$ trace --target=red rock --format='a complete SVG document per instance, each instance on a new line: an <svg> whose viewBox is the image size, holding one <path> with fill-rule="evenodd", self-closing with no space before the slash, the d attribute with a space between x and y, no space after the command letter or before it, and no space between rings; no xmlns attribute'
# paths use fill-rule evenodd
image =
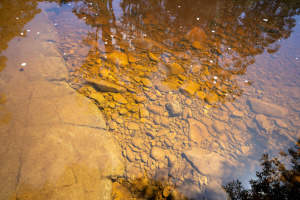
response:
<svg viewBox="0 0 300 200"><path fill-rule="evenodd" d="M203 30L198 27L194 27L193 29L184 36L185 38L186 39L190 41L190 42L199 41L201 42L205 40L207 37Z"/></svg>

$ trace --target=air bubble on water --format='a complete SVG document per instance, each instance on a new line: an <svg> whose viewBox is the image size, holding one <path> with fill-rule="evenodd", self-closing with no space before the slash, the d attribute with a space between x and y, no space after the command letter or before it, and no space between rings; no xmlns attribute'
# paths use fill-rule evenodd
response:
<svg viewBox="0 0 300 200"><path fill-rule="evenodd" d="M66 55L66 53L63 54Z"/></svg>
<svg viewBox="0 0 300 200"><path fill-rule="evenodd" d="M27 30L27 32L30 32L32 30Z"/></svg>
<svg viewBox="0 0 300 200"><path fill-rule="evenodd" d="M26 63L21 63L21 66L26 66Z"/></svg>
<svg viewBox="0 0 300 200"><path fill-rule="evenodd" d="M227 92L225 95L228 96Z"/></svg>
<svg viewBox="0 0 300 200"><path fill-rule="evenodd" d="M181 6L178 6L179 9Z"/></svg>
<svg viewBox="0 0 300 200"><path fill-rule="evenodd" d="M144 36L147 36L145 33Z"/></svg>
<svg viewBox="0 0 300 200"><path fill-rule="evenodd" d="M214 61L210 60L211 63L214 63L212 62Z"/></svg>
<svg viewBox="0 0 300 200"><path fill-rule="evenodd" d="M213 33L216 31L212 30Z"/></svg>
<svg viewBox="0 0 300 200"><path fill-rule="evenodd" d="M268 21L268 19L263 19L263 21Z"/></svg>
<svg viewBox="0 0 300 200"><path fill-rule="evenodd" d="M104 43L107 44L107 42Z"/></svg>
<svg viewBox="0 0 300 200"><path fill-rule="evenodd" d="M246 83L248 83L248 80L245 80Z"/></svg>
<svg viewBox="0 0 300 200"><path fill-rule="evenodd" d="M16 19L19 19L17 16Z"/></svg>
<svg viewBox="0 0 300 200"><path fill-rule="evenodd" d="M92 5L92 3L89 4Z"/></svg>
<svg viewBox="0 0 300 200"><path fill-rule="evenodd" d="M232 48L229 47L228 49L230 50Z"/></svg>
<svg viewBox="0 0 300 200"><path fill-rule="evenodd" d="M200 18L197 18L198 21Z"/></svg>
<svg viewBox="0 0 300 200"><path fill-rule="evenodd" d="M40 34L40 32L37 32L37 34Z"/></svg>
<svg viewBox="0 0 300 200"><path fill-rule="evenodd" d="M214 84L216 84L216 81L214 81Z"/></svg>
<svg viewBox="0 0 300 200"><path fill-rule="evenodd" d="M296 59L298 59L297 57Z"/></svg>
<svg viewBox="0 0 300 200"><path fill-rule="evenodd" d="M168 11L167 11L168 13L170 12Z"/></svg>
<svg viewBox="0 0 300 200"><path fill-rule="evenodd" d="M232 96L235 97L235 95Z"/></svg>
<svg viewBox="0 0 300 200"><path fill-rule="evenodd" d="M179 27L182 28L182 27L183 26Z"/></svg>
<svg viewBox="0 0 300 200"><path fill-rule="evenodd" d="M59 24L55 23L54 23L55 26Z"/></svg>
<svg viewBox="0 0 300 200"><path fill-rule="evenodd" d="M81 18L84 20L87 18L85 17Z"/></svg>
<svg viewBox="0 0 300 200"><path fill-rule="evenodd" d="M193 66L194 65L189 66L192 68Z"/></svg>
<svg viewBox="0 0 300 200"><path fill-rule="evenodd" d="M219 77L215 76L214 75L214 79L217 79Z"/></svg>
<svg viewBox="0 0 300 200"><path fill-rule="evenodd" d="M67 5L72 5L70 3Z"/></svg>
<svg viewBox="0 0 300 200"><path fill-rule="evenodd" d="M115 36L111 35L109 35L113 38Z"/></svg>
<svg viewBox="0 0 300 200"><path fill-rule="evenodd" d="M25 33L21 32L21 36L22 35Z"/></svg>

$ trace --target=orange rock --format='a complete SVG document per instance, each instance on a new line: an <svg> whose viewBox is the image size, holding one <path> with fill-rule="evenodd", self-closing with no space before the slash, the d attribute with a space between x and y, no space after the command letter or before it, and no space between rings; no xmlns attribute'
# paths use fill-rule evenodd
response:
<svg viewBox="0 0 300 200"><path fill-rule="evenodd" d="M187 33L184 37L191 42L200 41L200 42L204 41L207 37L203 30L198 27L194 27L192 30Z"/></svg>

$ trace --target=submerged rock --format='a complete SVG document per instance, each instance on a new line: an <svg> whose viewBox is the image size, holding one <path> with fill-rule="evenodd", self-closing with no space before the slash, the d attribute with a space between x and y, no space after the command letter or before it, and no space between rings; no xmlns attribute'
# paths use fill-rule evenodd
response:
<svg viewBox="0 0 300 200"><path fill-rule="evenodd" d="M191 42L200 41L200 42L204 41L207 37L203 30L198 27L195 27L184 36L185 38L186 39Z"/></svg>
<svg viewBox="0 0 300 200"><path fill-rule="evenodd" d="M87 78L86 81L90 83L95 84L101 91L110 92L118 92L122 93L126 92L127 89L126 88L115 84L110 82L99 79L91 78Z"/></svg>
<svg viewBox="0 0 300 200"><path fill-rule="evenodd" d="M122 52L119 51L115 51L111 53L106 56L106 60L111 63L119 67L125 67L129 65L128 58L126 54Z"/></svg>
<svg viewBox="0 0 300 200"><path fill-rule="evenodd" d="M163 149L158 147L153 147L151 151L151 157L158 161L163 161L165 157L165 153Z"/></svg>
<svg viewBox="0 0 300 200"><path fill-rule="evenodd" d="M209 103L210 104L214 104L214 103L218 102L219 98L219 96L214 92L210 92L212 93L208 93L205 98L205 101Z"/></svg>
<svg viewBox="0 0 300 200"><path fill-rule="evenodd" d="M194 95L197 90L199 90L200 86L198 83L192 81L188 81L186 82L179 88L182 93L189 95Z"/></svg>
<svg viewBox="0 0 300 200"><path fill-rule="evenodd" d="M182 107L178 101L175 101L171 102L166 103L166 105L165 105L167 110L168 110L170 115L173 116L180 116L182 113L183 112Z"/></svg>
<svg viewBox="0 0 300 200"><path fill-rule="evenodd" d="M255 113L262 114L273 117L281 118L285 117L288 113L288 109L285 108L281 106L268 102L267 102L260 100L252 98L249 98L248 101L250 104L252 109Z"/></svg>
<svg viewBox="0 0 300 200"><path fill-rule="evenodd" d="M161 92L167 92L178 89L179 86L173 83L167 82L159 82L157 83L156 84L156 88Z"/></svg>
<svg viewBox="0 0 300 200"><path fill-rule="evenodd" d="M189 134L189 138L190 140L199 144L205 139L209 139L210 137L210 136L206 127L203 123L200 122L193 119L188 119L190 130Z"/></svg>
<svg viewBox="0 0 300 200"><path fill-rule="evenodd" d="M164 111L164 110L161 106L153 105L149 105L148 104L147 109L155 114L157 114L162 115Z"/></svg>
<svg viewBox="0 0 300 200"><path fill-rule="evenodd" d="M192 163L192 167L193 165L201 174L215 178L220 178L225 179L229 177L230 177L231 173L234 171L235 167L234 163L228 159L214 152L211 152L205 149L195 147L188 150L183 153L187 160Z"/></svg>
<svg viewBox="0 0 300 200"><path fill-rule="evenodd" d="M171 74L175 75L179 74L183 74L184 73L184 69L183 68L180 64L176 63L171 63L173 64L169 64L168 67L170 71Z"/></svg>
<svg viewBox="0 0 300 200"><path fill-rule="evenodd" d="M258 114L255 118L255 119L257 123L260 128L266 131L269 131L271 127L270 123L266 116L261 114Z"/></svg>

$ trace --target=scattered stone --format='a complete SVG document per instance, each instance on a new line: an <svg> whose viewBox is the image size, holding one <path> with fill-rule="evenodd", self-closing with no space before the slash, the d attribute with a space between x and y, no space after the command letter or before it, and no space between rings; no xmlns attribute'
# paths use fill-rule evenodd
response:
<svg viewBox="0 0 300 200"><path fill-rule="evenodd" d="M141 158L144 163L147 163L148 161L148 155L144 152L141 153Z"/></svg>
<svg viewBox="0 0 300 200"><path fill-rule="evenodd" d="M128 60L128 58L126 54L122 52L118 51L115 51L111 53L106 56L106 60L111 63L119 67L127 67L129 65Z"/></svg>
<svg viewBox="0 0 300 200"><path fill-rule="evenodd" d="M125 98L119 93L115 93L117 94L113 94L113 100L119 103L123 104L127 104L128 103L126 99L127 98Z"/></svg>
<svg viewBox="0 0 300 200"><path fill-rule="evenodd" d="M116 122L111 122L109 127L111 130L115 130L118 126Z"/></svg>
<svg viewBox="0 0 300 200"><path fill-rule="evenodd" d="M281 106L268 102L267 102L260 100L252 98L249 98L248 101L250 104L253 111L258 114L263 114L268 116L280 118L284 118L288 113L288 109L285 108Z"/></svg>
<svg viewBox="0 0 300 200"><path fill-rule="evenodd" d="M200 86L198 83L192 81L188 81L186 82L179 88L182 93L189 95L194 95L197 90L199 90Z"/></svg>
<svg viewBox="0 0 300 200"><path fill-rule="evenodd" d="M118 92L122 93L126 92L126 88L115 84L110 82L99 79L91 78L87 78L86 81L93 84L97 85L97 86L101 91L110 92L116 92L114 93Z"/></svg>
<svg viewBox="0 0 300 200"><path fill-rule="evenodd" d="M121 108L119 112L121 115L124 115L128 113L128 109L126 108Z"/></svg>
<svg viewBox="0 0 300 200"><path fill-rule="evenodd" d="M126 146L126 155L129 161L134 162L135 160L135 156L133 152L129 146Z"/></svg>
<svg viewBox="0 0 300 200"><path fill-rule="evenodd" d="M173 96L171 94L167 93L165 96L166 101L172 101L173 100Z"/></svg>
<svg viewBox="0 0 300 200"><path fill-rule="evenodd" d="M212 125L215 130L219 133L222 133L225 129L226 128L226 124L218 120L215 120Z"/></svg>
<svg viewBox="0 0 300 200"><path fill-rule="evenodd" d="M205 98L205 101L209 103L210 104L214 104L214 103L218 102L219 98L219 96L214 92L210 92L212 93L208 93Z"/></svg>
<svg viewBox="0 0 300 200"><path fill-rule="evenodd" d="M131 130L139 130L140 128L139 124L134 122L129 122L128 125L128 129Z"/></svg>
<svg viewBox="0 0 300 200"><path fill-rule="evenodd" d="M147 97L145 96L137 96L136 95L135 100L137 103L141 103L147 100Z"/></svg>
<svg viewBox="0 0 300 200"><path fill-rule="evenodd" d="M171 141L167 138L166 139L165 137L164 142L168 147L172 147L173 145Z"/></svg>
<svg viewBox="0 0 300 200"><path fill-rule="evenodd" d="M144 86L150 88L154 85L153 84L150 79L146 78L142 78L141 80Z"/></svg>
<svg viewBox="0 0 300 200"><path fill-rule="evenodd" d="M136 147L140 149L143 149L144 143L143 139L139 137L133 137L132 140L132 144Z"/></svg>
<svg viewBox="0 0 300 200"><path fill-rule="evenodd" d="M287 128L288 127L286 123L279 119L276 119L275 122L276 125L282 127L283 128Z"/></svg>
<svg viewBox="0 0 300 200"><path fill-rule="evenodd" d="M140 117L143 118L147 118L149 115L149 111L147 109L141 108L140 109Z"/></svg>
<svg viewBox="0 0 300 200"><path fill-rule="evenodd" d="M175 90L179 88L179 86L173 83L165 82L159 82L157 83L156 84L156 88L161 92L169 92L173 90Z"/></svg>
<svg viewBox="0 0 300 200"><path fill-rule="evenodd" d="M189 106L192 104L192 100L189 98L184 102Z"/></svg>
<svg viewBox="0 0 300 200"><path fill-rule="evenodd" d="M165 158L165 153L163 149L158 147L152 147L151 152L150 154L152 158L158 161L163 161Z"/></svg>
<svg viewBox="0 0 300 200"><path fill-rule="evenodd" d="M162 115L161 120L161 124L166 127L170 127L169 126L170 123L168 118L167 117L163 117Z"/></svg>
<svg viewBox="0 0 300 200"><path fill-rule="evenodd" d="M154 54L152 53L148 53L148 55L150 59L151 60L157 62L159 62L159 58Z"/></svg>
<svg viewBox="0 0 300 200"><path fill-rule="evenodd" d="M198 42L203 42L207 37L203 30L198 27L195 27L184 36L185 38L186 39L191 42L200 41Z"/></svg>
<svg viewBox="0 0 300 200"><path fill-rule="evenodd" d="M147 109L155 114L163 115L162 114L164 113L164 109L160 106L154 105L149 105L148 104Z"/></svg>
<svg viewBox="0 0 300 200"><path fill-rule="evenodd" d="M105 99L103 95L102 94L97 92L98 93L91 93L89 96L89 98L93 99L100 105L105 103Z"/></svg>
<svg viewBox="0 0 300 200"><path fill-rule="evenodd" d="M175 75L179 74L183 74L184 73L184 69L183 68L180 64L176 63L172 63L172 64L167 65L171 73L171 74Z"/></svg>
<svg viewBox="0 0 300 200"><path fill-rule="evenodd" d="M259 127L264 130L268 132L270 129L271 128L270 123L265 115L259 114L255 117L255 119Z"/></svg>
<svg viewBox="0 0 300 200"><path fill-rule="evenodd" d="M177 157L173 154L167 154L166 156L168 159L168 163L169 167L172 167L176 165L177 163Z"/></svg>
<svg viewBox="0 0 300 200"><path fill-rule="evenodd" d="M180 116L182 113L182 108L179 102L177 101L172 101L174 102L169 102L165 104L166 108L168 111L171 117L172 116Z"/></svg>
<svg viewBox="0 0 300 200"><path fill-rule="evenodd" d="M190 141L195 142L199 144L201 144L202 141L210 138L210 136L206 127L204 124L196 120L189 118L191 119L188 119L190 129L189 136Z"/></svg>
<svg viewBox="0 0 300 200"><path fill-rule="evenodd" d="M236 128L242 131L246 131L247 130L247 126L242 122L237 120L235 120L231 123L236 127L238 127Z"/></svg>
<svg viewBox="0 0 300 200"><path fill-rule="evenodd" d="M154 114L153 119L154 123L158 125L160 125L161 121L161 117L158 115Z"/></svg>
<svg viewBox="0 0 300 200"><path fill-rule="evenodd" d="M240 111L237 110L233 112L232 115L232 116L237 117L244 117L244 113Z"/></svg>
<svg viewBox="0 0 300 200"><path fill-rule="evenodd" d="M180 146L181 148L181 145L184 143L182 142L175 142L173 145L173 150L177 150Z"/></svg>
<svg viewBox="0 0 300 200"><path fill-rule="evenodd" d="M206 117L204 117L203 116L202 121L206 126L210 127L213 123L211 119Z"/></svg>
<svg viewBox="0 0 300 200"><path fill-rule="evenodd" d="M187 119L188 115L188 109L186 108L182 110L184 111L183 112L182 117L183 119Z"/></svg>
<svg viewBox="0 0 300 200"><path fill-rule="evenodd" d="M114 120L119 124L125 123L124 122L123 118L119 117Z"/></svg>
<svg viewBox="0 0 300 200"><path fill-rule="evenodd" d="M225 179L231 176L231 173L234 172L235 166L233 162L226 158L214 152L211 152L205 149L193 147L183 153L187 160L192 163L192 167L193 166L202 174L206 176L210 176L214 178L218 178Z"/></svg>
<svg viewBox="0 0 300 200"><path fill-rule="evenodd" d="M164 136L168 134L169 132L170 131L166 129L162 129L158 132L157 137L159 137Z"/></svg>
<svg viewBox="0 0 300 200"><path fill-rule="evenodd" d="M199 41L195 41L192 43L192 47L196 49L202 49L203 46L202 45Z"/></svg>
<svg viewBox="0 0 300 200"><path fill-rule="evenodd" d="M148 135L153 138L155 138L157 134L157 132L148 130L146 133Z"/></svg>

